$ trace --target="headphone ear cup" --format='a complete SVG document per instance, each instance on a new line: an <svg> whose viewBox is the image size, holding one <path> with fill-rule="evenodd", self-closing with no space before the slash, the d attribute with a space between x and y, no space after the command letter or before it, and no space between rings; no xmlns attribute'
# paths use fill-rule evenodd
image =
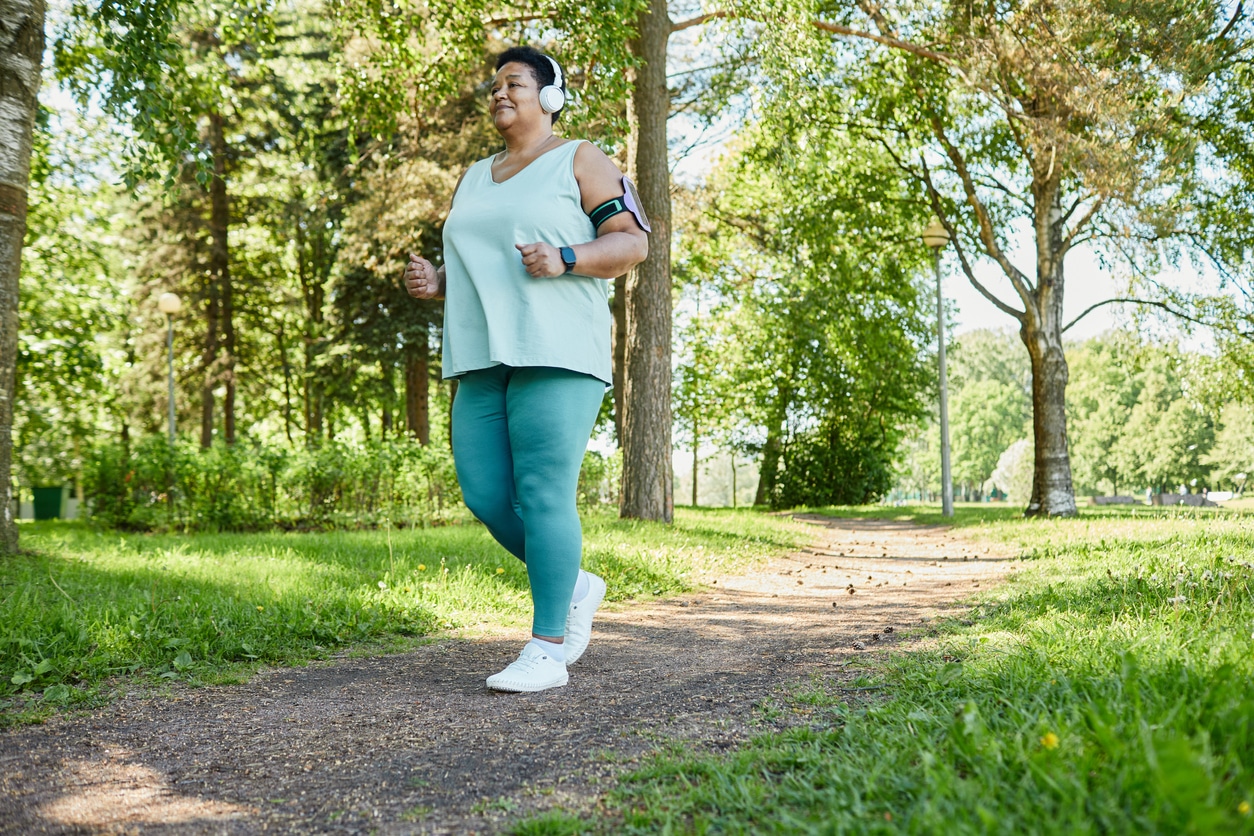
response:
<svg viewBox="0 0 1254 836"><path fill-rule="evenodd" d="M541 89L539 93L539 102L544 113L554 113L563 108L565 101L565 94L563 90L555 85L548 85Z"/></svg>

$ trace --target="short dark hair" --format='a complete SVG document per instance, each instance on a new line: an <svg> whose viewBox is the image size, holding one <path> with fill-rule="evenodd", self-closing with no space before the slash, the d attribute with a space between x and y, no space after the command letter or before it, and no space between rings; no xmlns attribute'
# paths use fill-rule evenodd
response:
<svg viewBox="0 0 1254 836"><path fill-rule="evenodd" d="M506 50L499 55L495 64L495 68L498 72L505 64L513 62L523 63L531 69L534 78L540 88L554 84L556 80L556 74L548 56L531 46L516 46ZM551 114L553 124L559 120L563 108ZM564 73L561 88L564 93L566 89Z"/></svg>

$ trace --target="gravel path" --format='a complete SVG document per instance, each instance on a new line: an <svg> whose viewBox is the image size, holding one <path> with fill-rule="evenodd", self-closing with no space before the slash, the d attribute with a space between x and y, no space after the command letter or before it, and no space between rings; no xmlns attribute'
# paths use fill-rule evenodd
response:
<svg viewBox="0 0 1254 836"><path fill-rule="evenodd" d="M487 692L482 680L513 658L526 635L442 641L402 654L264 671L245 685L179 690L174 698L127 697L104 709L0 733L0 833L196 834L311 833L457 834L502 832L516 819L554 808L589 811L623 771L672 741L709 752L731 748L772 725L756 707L788 685L820 676L839 683L853 677L845 665L862 654L880 654L904 640L903 633L957 606L968 593L1014 569L1009 560L946 529L893 522L800 517L815 526L816 544L751 575L722 578L706 593L613 607L598 616L592 645L564 688L527 696Z"/></svg>

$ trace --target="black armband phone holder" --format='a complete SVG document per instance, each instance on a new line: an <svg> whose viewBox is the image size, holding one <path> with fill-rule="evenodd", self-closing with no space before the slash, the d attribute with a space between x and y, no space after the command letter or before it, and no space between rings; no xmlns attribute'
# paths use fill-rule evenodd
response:
<svg viewBox="0 0 1254 836"><path fill-rule="evenodd" d="M608 219L624 212L630 212L640 227L646 232L651 232L651 227L647 217L641 207L634 185L625 175L621 180L625 192L621 197L613 198L604 202L587 214L597 230Z"/></svg>

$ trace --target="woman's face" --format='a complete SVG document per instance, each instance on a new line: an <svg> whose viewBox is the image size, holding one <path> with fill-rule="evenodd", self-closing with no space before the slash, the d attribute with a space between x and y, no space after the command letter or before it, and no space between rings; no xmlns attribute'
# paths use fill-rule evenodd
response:
<svg viewBox="0 0 1254 836"><path fill-rule="evenodd" d="M531 67L521 62L511 62L502 66L497 72L491 87L489 110L498 131L503 131L523 121L530 121L541 117L548 119L539 104L539 86Z"/></svg>

